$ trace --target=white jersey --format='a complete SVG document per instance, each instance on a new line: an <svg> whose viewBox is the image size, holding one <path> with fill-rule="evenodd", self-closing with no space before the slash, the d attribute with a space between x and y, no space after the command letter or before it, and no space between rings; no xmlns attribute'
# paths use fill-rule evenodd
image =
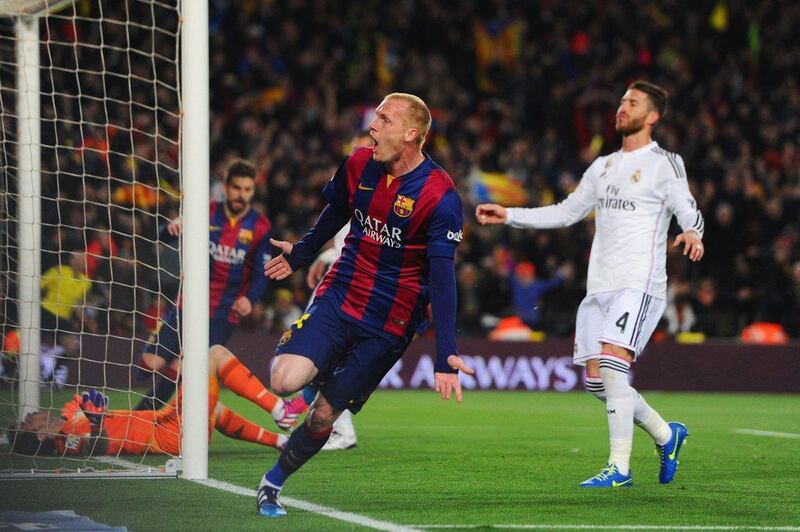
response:
<svg viewBox="0 0 800 532"><path fill-rule="evenodd" d="M323 262L326 266L326 273L330 270L333 265L340 256L344 247L346 238L350 230L350 223L346 223L332 239L333 245L321 253L316 260ZM317 283L309 299L306 309L310 307L315 298L317 289L320 283Z"/></svg>
<svg viewBox="0 0 800 532"><path fill-rule="evenodd" d="M337 253L337 258L342 252L345 242L346 238L349 233L350 229L350 225L346 224L333 238L333 247Z"/></svg>
<svg viewBox="0 0 800 532"><path fill-rule="evenodd" d="M619 151L596 159L586 171L576 189L563 201L555 205L538 208L508 208L507 225L524 228L555 228L569 226L584 218L594 209L596 228L588 269L587 295L632 288L663 299L666 293L666 249L667 235L672 215L676 216L678 222L683 230L695 230L702 239L704 228L704 221L689 190L683 161L680 156L660 148L656 142L630 152Z"/></svg>
<svg viewBox="0 0 800 532"><path fill-rule="evenodd" d="M348 223L342 227L338 233L332 238L333 246L322 252L319 256L319 260L327 264L329 268L338 259L342 252L345 243L346 237L349 233L350 229L350 224Z"/></svg>

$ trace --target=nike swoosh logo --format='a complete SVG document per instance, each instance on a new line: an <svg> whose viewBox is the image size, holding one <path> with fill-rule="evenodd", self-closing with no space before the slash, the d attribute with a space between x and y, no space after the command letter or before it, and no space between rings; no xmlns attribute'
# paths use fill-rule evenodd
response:
<svg viewBox="0 0 800 532"><path fill-rule="evenodd" d="M619 483L615 481L612 481L612 487L618 487L623 486L632 482L632 479L626 479L628 480Z"/></svg>
<svg viewBox="0 0 800 532"><path fill-rule="evenodd" d="M678 449L678 439L679 435L677 430L675 436L675 443L673 451L669 454L669 458L670 460L674 460L676 456Z"/></svg>
<svg viewBox="0 0 800 532"><path fill-rule="evenodd" d="M370 188L369 187L365 187L362 183L359 183L358 186L358 190L369 191L375 190L374 189L374 187Z"/></svg>

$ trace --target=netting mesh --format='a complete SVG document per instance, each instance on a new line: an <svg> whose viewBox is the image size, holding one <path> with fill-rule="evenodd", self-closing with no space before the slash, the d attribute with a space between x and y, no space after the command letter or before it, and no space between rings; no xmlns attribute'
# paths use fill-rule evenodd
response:
<svg viewBox="0 0 800 532"><path fill-rule="evenodd" d="M149 383L136 381L134 368L149 334L175 303L180 286L178 243L160 243L158 229L180 213L180 133L179 40L180 18L178 0L81 0L36 19L39 27L41 134L41 294L40 411L51 413L45 431L54 436L35 445L38 456L30 459L11 447L20 432L7 431L8 442L0 448L0 470L31 469L72 471L98 468L94 461L71 453L86 450L86 445L61 437L63 408L75 394L95 388L111 397L111 409L133 410ZM14 425L21 407L16 389L19 372L19 280L27 272L18 272L19 188L19 159L26 151L17 140L18 105L26 99L18 90L15 25L21 20L12 15L0 18L0 286L3 349L0 391L0 430ZM134 460L140 464L163 462L165 458L146 458L154 453L153 434L109 434L111 445L106 454L113 456L135 451L145 456ZM163 430L179 430L164 423ZM115 445L114 437L128 440Z"/></svg>

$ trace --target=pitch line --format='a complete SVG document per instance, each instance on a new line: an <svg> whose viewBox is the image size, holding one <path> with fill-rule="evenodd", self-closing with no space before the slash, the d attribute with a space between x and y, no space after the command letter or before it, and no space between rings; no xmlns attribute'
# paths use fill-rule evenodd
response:
<svg viewBox="0 0 800 532"><path fill-rule="evenodd" d="M280 500L284 505L318 514L334 519L374 529L395 532L413 532L414 528L372 518L300 500L282 496ZM213 479L206 480L191 480L195 483L236 494L256 498L256 490L244 488L230 483Z"/></svg>
<svg viewBox="0 0 800 532"><path fill-rule="evenodd" d="M582 525L552 524L501 524L489 525L467 524L420 524L418 525L408 525L418 529L512 529L545 530L675 530L698 531L732 531L745 530L768 531L800 531L800 526L771 526L717 525L596 525L586 524Z"/></svg>
<svg viewBox="0 0 800 532"><path fill-rule="evenodd" d="M768 431L751 429L735 428L732 432L739 434L770 437L782 438L789 439L800 439L800 434L796 433L791 433Z"/></svg>
<svg viewBox="0 0 800 532"><path fill-rule="evenodd" d="M415 528L375 519L353 513L347 512L297 499L281 496L281 502L286 506L299 509L334 519L378 530L393 532L413 532ZM193 482L208 487L255 499L257 490L246 488L223 481L212 479L187 479ZM106 458L101 461L131 469L140 469L142 465L119 458Z"/></svg>

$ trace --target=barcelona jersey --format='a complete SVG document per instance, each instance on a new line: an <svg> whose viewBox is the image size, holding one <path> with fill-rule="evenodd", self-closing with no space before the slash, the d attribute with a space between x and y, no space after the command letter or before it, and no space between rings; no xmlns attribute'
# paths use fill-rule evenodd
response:
<svg viewBox="0 0 800 532"><path fill-rule="evenodd" d="M252 209L238 221L229 219L225 212L224 203L210 203L209 251L210 259L209 311L212 319L227 319L230 323L237 324L240 319L231 309L232 304L243 295L254 303L260 299L266 286L266 279L263 273L265 263L270 259L269 237L271 226L265 216Z"/></svg>
<svg viewBox="0 0 800 532"><path fill-rule="evenodd" d="M318 288L317 297L329 300L346 315L371 328L391 336L406 336L412 334L425 317L429 298L427 257L435 256L453 258L456 247L462 239L462 207L452 179L446 172L428 157L417 168L402 176L389 176L382 165L372 160L372 148L358 148L346 159L322 193L333 207L351 213L350 230L340 257L330 270Z"/></svg>

